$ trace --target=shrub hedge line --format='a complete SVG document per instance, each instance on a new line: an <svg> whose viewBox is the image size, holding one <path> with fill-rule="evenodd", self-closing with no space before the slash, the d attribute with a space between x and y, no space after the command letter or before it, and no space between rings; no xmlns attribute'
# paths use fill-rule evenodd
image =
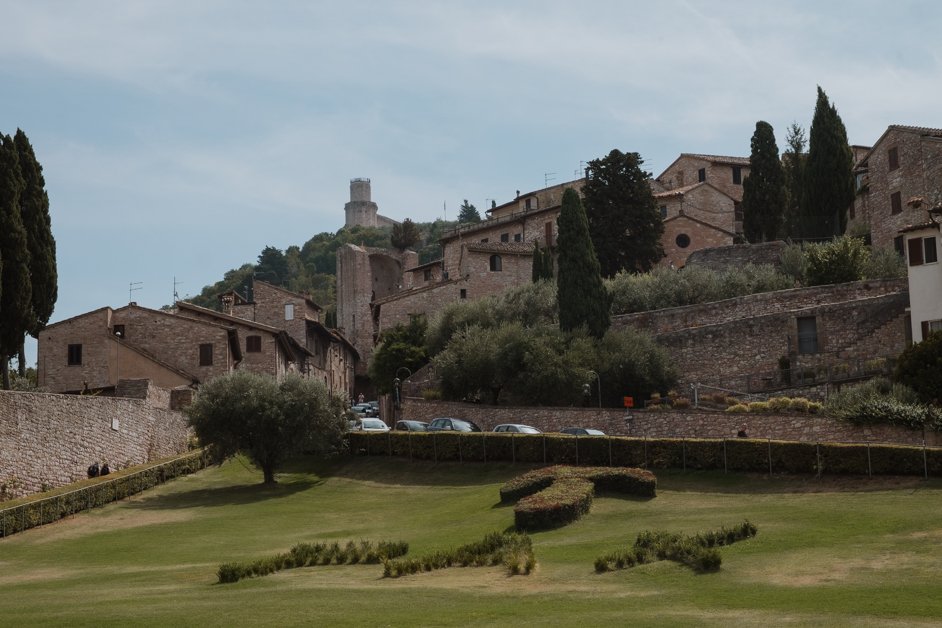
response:
<svg viewBox="0 0 942 628"><path fill-rule="evenodd" d="M522 435L483 433L354 433L349 434L350 451L356 455L377 455L407 457L411 459L443 461L511 462L698 470L717 469L748 472L942 476L942 449L901 445L812 443L751 439L647 439L611 436Z"/></svg>
<svg viewBox="0 0 942 628"><path fill-rule="evenodd" d="M509 481L500 489L501 501L506 503L519 500L514 509L517 530L537 530L563 526L576 520L589 511L596 488L634 495L653 497L656 493L656 478L650 472L639 469L622 468L553 466L528 472Z"/></svg>
<svg viewBox="0 0 942 628"><path fill-rule="evenodd" d="M295 546L288 552L251 562L235 563L224 563L217 570L218 583L232 583L244 578L268 575L280 570L300 567L337 564L378 564L391 558L402 556L408 552L408 544L403 542L394 542L382 541L374 545L372 541L362 540L358 543L350 541L343 545L337 542L329 543L301 543Z"/></svg>
<svg viewBox="0 0 942 628"><path fill-rule="evenodd" d="M639 534L633 546L598 558L595 562L595 571L600 573L616 569L621 569L662 560L670 560L682 563L700 573L718 571L721 565L722 560L717 548L753 537L757 534L757 527L746 520L737 526L689 536L671 533L644 531Z"/></svg>
<svg viewBox="0 0 942 628"><path fill-rule="evenodd" d="M495 566L503 564L509 575L529 574L535 565L535 559L530 538L526 534L493 532L486 535L483 540L447 550L438 551L420 558L408 559L384 560L384 577L399 577L416 573L457 566L466 567Z"/></svg>
<svg viewBox="0 0 942 628"><path fill-rule="evenodd" d="M96 483L62 494L48 497L0 510L0 536L6 536L55 521L80 512L105 505L141 492L170 480L205 468L211 462L203 449L172 460L126 475L101 478Z"/></svg>

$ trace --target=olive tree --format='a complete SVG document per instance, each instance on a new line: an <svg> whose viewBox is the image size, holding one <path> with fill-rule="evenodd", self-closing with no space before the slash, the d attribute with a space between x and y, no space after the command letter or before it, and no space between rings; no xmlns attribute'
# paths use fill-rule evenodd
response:
<svg viewBox="0 0 942 628"><path fill-rule="evenodd" d="M280 382L269 376L243 371L238 371L209 381L201 387L196 399L185 411L200 443L208 448L216 461L220 462L238 453L243 453L263 472L265 484L275 483L275 471L291 456L301 452L328 453L340 449L344 430L340 400L330 396L322 383L290 375Z"/></svg>

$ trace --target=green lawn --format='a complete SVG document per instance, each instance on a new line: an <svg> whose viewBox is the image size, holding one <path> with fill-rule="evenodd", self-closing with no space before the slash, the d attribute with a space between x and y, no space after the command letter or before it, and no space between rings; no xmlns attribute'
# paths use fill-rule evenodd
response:
<svg viewBox="0 0 942 628"><path fill-rule="evenodd" d="M908 626L942 624L942 521L942 481L780 478L660 472L658 496L651 500L597 497L590 514L572 526L532 535L538 564L533 575L509 577L498 568L459 568L394 579L382 579L382 566L336 566L296 569L226 585L215 584L219 563L256 559L286 550L299 541L381 539L408 541L411 556L480 539L486 532L506 529L513 523L512 507L499 505L499 485L530 467L502 465L412 463L385 459L356 459L327 466L300 460L272 488L260 484L261 475L238 461L182 478L121 503L0 540L0 625L352 625L692 625ZM722 571L701 576L678 564L663 562L600 575L593 573L593 558L632 543L639 530L650 529L690 533L736 524L747 518L758 526L758 537L722 549Z"/></svg>

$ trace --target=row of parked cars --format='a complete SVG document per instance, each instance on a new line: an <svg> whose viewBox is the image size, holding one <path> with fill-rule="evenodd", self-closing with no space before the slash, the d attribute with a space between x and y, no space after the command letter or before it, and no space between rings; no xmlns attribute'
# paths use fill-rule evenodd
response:
<svg viewBox="0 0 942 628"><path fill-rule="evenodd" d="M434 419L430 422L411 420L401 420L396 422L394 429L398 431L423 432L448 431L469 432L482 432L481 428L471 421L454 418L447 417ZM501 424L494 427L493 432L504 433L539 434L543 431L531 426L522 424ZM356 428L360 431L374 431L385 432L391 430L382 420L365 418L358 421L360 427ZM595 429L578 427L569 427L559 431L564 434L577 435L605 436L604 432Z"/></svg>

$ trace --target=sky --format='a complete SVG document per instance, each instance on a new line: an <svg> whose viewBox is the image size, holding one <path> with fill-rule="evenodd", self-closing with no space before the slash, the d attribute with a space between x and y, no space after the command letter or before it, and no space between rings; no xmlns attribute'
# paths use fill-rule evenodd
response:
<svg viewBox="0 0 942 628"><path fill-rule="evenodd" d="M515 194L578 178L585 163L616 149L641 153L646 171L659 175L681 152L747 156L757 120L772 124L780 150L792 122L809 130L819 84L837 108L852 144L872 145L890 124L942 127L942 3L928 1L640 1L473 0L383 1L85 0L81 2L0 0L0 133L26 132L44 169L59 269L58 301L51 323L104 306L120 307L131 301L156 309L173 301L174 286L182 299L221 279L226 271L256 260L263 247L301 246L313 235L342 228L351 178L368 177L381 214L400 220L454 219L464 198L481 209L512 200ZM35 346L30 344L27 361L35 363Z"/></svg>

